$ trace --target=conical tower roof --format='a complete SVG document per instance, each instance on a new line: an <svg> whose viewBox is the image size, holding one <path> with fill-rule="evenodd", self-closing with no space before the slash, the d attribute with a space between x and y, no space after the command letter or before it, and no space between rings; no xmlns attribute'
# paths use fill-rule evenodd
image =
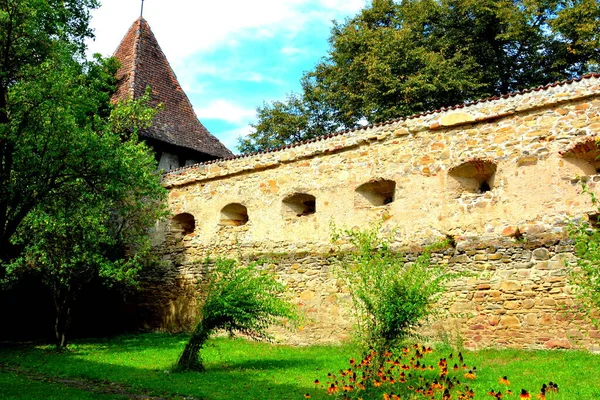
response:
<svg viewBox="0 0 600 400"><path fill-rule="evenodd" d="M165 106L155 117L152 127L139 133L141 137L152 139L182 148L205 154L213 158L222 158L234 155L225 146L204 127L198 119L188 98L182 89L176 77L147 22L144 18L140 17L132 24L113 56L120 61L121 66L117 73L117 88L112 100L120 100L133 97L138 98L142 96L147 86L152 87L152 105L161 103Z"/></svg>

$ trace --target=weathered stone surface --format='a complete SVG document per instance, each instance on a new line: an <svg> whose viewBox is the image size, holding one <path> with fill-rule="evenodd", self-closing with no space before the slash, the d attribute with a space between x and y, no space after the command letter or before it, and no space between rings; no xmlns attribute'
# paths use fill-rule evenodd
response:
<svg viewBox="0 0 600 400"><path fill-rule="evenodd" d="M335 342L348 337L353 321L349 292L331 269L333 252L351 249L347 239L331 243L331 222L341 229L380 226L382 235L391 235L392 248L407 252L406 260L414 260L414 253L439 240L450 239L450 246L431 255L434 261L469 275L449 284L448 293L439 301L439 308L458 314L448 318L460 322L454 326L439 320L436 329L459 332L473 348L499 345L540 348L557 345L550 341L565 337L576 323L586 332L595 332L588 325L559 310L573 302L566 285L566 263L573 260L571 244L565 237L565 228L571 220L595 210L587 197L580 194L579 178L597 175L589 160L578 158L578 150L595 142L600 121L599 89L597 77L497 100L472 104L462 109L437 112L354 131L281 150L191 167L165 175L162 183L170 190L169 205L174 214L189 213L195 217L195 231L184 236L168 223L158 226L152 242L166 265L146 275L154 290L147 290L146 306L154 309L149 327L182 327L194 320L196 280L201 282L205 274L204 258L222 256L247 260L268 259L272 268L293 293L293 301L312 318L301 331L283 336L289 343ZM247 210L247 223L237 226L221 225L223 210L230 204L242 204ZM573 345L591 348L599 342L594 333L575 338ZM283 200L299 193L314 196L314 204L287 203ZM600 189L591 177L591 190ZM356 190L369 183L370 191Z"/></svg>
<svg viewBox="0 0 600 400"><path fill-rule="evenodd" d="M543 344L545 345L544 346L549 349L568 349L572 348L572 346L568 340L564 339L552 339Z"/></svg>
<svg viewBox="0 0 600 400"><path fill-rule="evenodd" d="M500 320L500 327L511 328L517 328L521 325L519 320L516 316L508 315L507 316L503 316Z"/></svg>
<svg viewBox="0 0 600 400"><path fill-rule="evenodd" d="M443 127L450 127L450 126L473 122L475 121L475 117L467 113L463 112L453 112L442 116L439 121L439 125Z"/></svg>
<svg viewBox="0 0 600 400"><path fill-rule="evenodd" d="M539 248L534 250L532 255L534 259L534 260L538 260L542 261L543 260L547 260L550 258L549 251L545 248Z"/></svg>

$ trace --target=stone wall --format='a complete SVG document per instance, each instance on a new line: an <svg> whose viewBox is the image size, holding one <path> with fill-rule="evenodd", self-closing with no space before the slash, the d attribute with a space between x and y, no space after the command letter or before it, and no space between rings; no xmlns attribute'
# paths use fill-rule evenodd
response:
<svg viewBox="0 0 600 400"><path fill-rule="evenodd" d="M600 81L595 75L518 94L455 107L347 132L279 150L184 168L165 175L164 184L170 191L169 202L174 218L158 228L154 239L157 251L161 253L166 264L156 287L162 287L162 298L163 312L174 325L189 323L190 319L178 311L177 301L190 304L194 290L190 283L202 277L201 265L206 256L226 255L241 258L268 257L279 276L296 292L296 300L313 320L286 340L296 343L336 341L347 338L351 324L348 294L330 271L329 257L336 248L331 242L331 224L339 228L380 226L383 235L392 235L395 248L411 253L432 242L450 237L455 245L436 256L439 261L472 272L471 277L454 283L440 307L452 312L455 323L432 324L431 332L453 325L471 347L498 345L540 347L596 346L599 333L570 315L563 308L573 302L565 278L565 261L572 256L564 234L567 224L575 218L584 220L593 209L587 195L582 195L580 182L585 179L594 191L598 175L596 138L600 129Z"/></svg>

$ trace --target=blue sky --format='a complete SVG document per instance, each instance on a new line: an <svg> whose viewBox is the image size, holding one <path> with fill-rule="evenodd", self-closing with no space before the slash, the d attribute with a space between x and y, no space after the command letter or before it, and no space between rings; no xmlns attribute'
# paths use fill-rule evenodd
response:
<svg viewBox="0 0 600 400"><path fill-rule="evenodd" d="M265 102L284 99L287 93L300 90L299 82L303 72L309 70L326 54L328 47L327 41L333 20L342 21L347 17L354 15L367 4L368 0L234 0L205 2L196 0L145 0L144 15L203 124L228 147L236 153L237 137L251 132L250 124L255 120L255 108ZM102 6L92 13L92 26L95 30L96 39L88 44L90 53L100 53L106 56L112 55L125 33L140 13L141 0L101 0Z"/></svg>

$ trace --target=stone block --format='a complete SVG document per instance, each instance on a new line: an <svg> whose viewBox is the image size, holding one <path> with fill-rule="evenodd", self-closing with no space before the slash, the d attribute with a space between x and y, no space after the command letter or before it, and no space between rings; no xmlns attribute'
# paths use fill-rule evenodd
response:
<svg viewBox="0 0 600 400"><path fill-rule="evenodd" d="M544 343L544 347L548 348L549 349L571 349L572 347L570 343L567 339L551 339Z"/></svg>
<svg viewBox="0 0 600 400"><path fill-rule="evenodd" d="M508 310L515 310L519 308L521 304L521 302L519 301L506 301L505 303L504 301L503 307Z"/></svg>
<svg viewBox="0 0 600 400"><path fill-rule="evenodd" d="M521 283L514 281L502 281L500 285L500 290L507 292L513 292L521 289Z"/></svg>
<svg viewBox="0 0 600 400"><path fill-rule="evenodd" d="M546 260L550 259L550 254L547 248L538 248L533 251L532 255L535 261L536 260L540 261L542 260Z"/></svg>
<svg viewBox="0 0 600 400"><path fill-rule="evenodd" d="M467 123L473 122L475 121L475 117L467 113L463 112L452 112L454 113L447 114L441 117L438 121L439 126L446 127Z"/></svg>
<svg viewBox="0 0 600 400"><path fill-rule="evenodd" d="M500 322L499 326L502 327L510 329L514 329L519 328L521 324L519 320L516 316L510 315L505 315L500 318Z"/></svg>
<svg viewBox="0 0 600 400"><path fill-rule="evenodd" d="M523 301L522 306L525 309L530 309L534 307L535 306L535 302L534 301L530 299L527 299Z"/></svg>

